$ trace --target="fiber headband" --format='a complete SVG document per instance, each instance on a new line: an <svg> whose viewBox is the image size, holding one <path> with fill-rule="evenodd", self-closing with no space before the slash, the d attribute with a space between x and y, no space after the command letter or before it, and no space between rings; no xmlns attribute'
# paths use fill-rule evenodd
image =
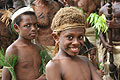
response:
<svg viewBox="0 0 120 80"><path fill-rule="evenodd" d="M65 24L53 29L53 32L56 32L65 30L75 28L81 27L85 28L85 24L82 24L74 23L72 24Z"/></svg>
<svg viewBox="0 0 120 80"><path fill-rule="evenodd" d="M29 11L34 12L33 8L29 7L24 7L19 9L11 16L12 24L14 22L15 18L22 14L22 13L27 12Z"/></svg>

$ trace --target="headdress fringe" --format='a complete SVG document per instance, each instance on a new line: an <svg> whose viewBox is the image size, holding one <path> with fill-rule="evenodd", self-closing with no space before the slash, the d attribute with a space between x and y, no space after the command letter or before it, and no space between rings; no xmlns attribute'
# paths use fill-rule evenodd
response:
<svg viewBox="0 0 120 80"><path fill-rule="evenodd" d="M1 12L3 14L0 19L6 26L7 27L8 26L10 22L10 18L12 13L14 10L15 9L11 8L7 10L0 10L0 14Z"/></svg>

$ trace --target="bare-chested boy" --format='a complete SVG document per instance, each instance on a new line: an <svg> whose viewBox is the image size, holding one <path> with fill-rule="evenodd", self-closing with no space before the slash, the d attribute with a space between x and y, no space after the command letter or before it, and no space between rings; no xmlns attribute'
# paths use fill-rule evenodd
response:
<svg viewBox="0 0 120 80"><path fill-rule="evenodd" d="M12 55L14 55L18 56L18 61L14 68L17 80L45 80L42 78L45 78L44 75L40 75L39 68L40 70L41 63L41 59L39 54L40 50L40 48L36 45L31 42L35 37L37 32L37 18L32 8L28 7L24 7L19 9L12 15L11 20L12 18L14 28L19 35L17 40L8 47L6 51L6 56L5 54L6 59ZM2 76L2 80L11 80L11 76L8 70L4 67L3 69Z"/></svg>
<svg viewBox="0 0 120 80"><path fill-rule="evenodd" d="M47 80L102 80L98 74L97 73L95 69L88 59L86 57L80 56L78 55L79 51L82 47L84 45L84 41L83 41L85 33L85 19L83 13L78 9L74 7L64 7L66 8L62 8L58 11L53 19L52 23L51 28L53 31L52 35L56 43L56 50L55 50L57 54L56 55L53 59L54 60L49 61L49 62L46 67L46 76Z"/></svg>

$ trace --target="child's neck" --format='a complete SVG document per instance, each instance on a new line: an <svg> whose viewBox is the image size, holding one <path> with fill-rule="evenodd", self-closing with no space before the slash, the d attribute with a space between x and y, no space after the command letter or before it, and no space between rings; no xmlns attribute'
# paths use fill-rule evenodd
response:
<svg viewBox="0 0 120 80"><path fill-rule="evenodd" d="M64 52L60 50L59 50L56 56L56 57L63 58L67 58L72 59L76 57L77 56L71 56Z"/></svg>
<svg viewBox="0 0 120 80"><path fill-rule="evenodd" d="M27 45L31 45L33 43L31 42L32 40L27 39L20 37L17 39L22 43Z"/></svg>

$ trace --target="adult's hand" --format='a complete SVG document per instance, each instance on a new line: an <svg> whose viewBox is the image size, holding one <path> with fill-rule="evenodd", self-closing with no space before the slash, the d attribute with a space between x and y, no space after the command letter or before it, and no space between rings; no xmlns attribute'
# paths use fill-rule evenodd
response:
<svg viewBox="0 0 120 80"><path fill-rule="evenodd" d="M107 43L103 43L103 45L107 50L109 53L112 53L113 49L113 46L112 46L106 42Z"/></svg>

